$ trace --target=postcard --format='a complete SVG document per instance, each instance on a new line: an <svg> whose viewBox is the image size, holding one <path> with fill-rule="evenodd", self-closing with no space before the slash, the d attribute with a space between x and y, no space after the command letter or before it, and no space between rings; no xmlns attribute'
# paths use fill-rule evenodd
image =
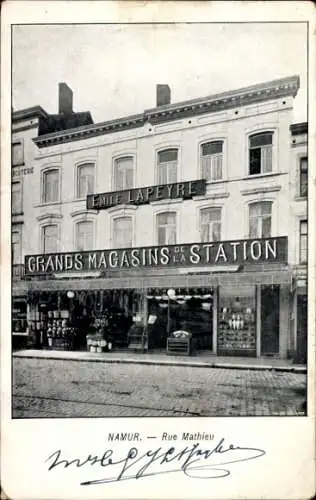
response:
<svg viewBox="0 0 316 500"><path fill-rule="evenodd" d="M315 146L315 18L310 2L125 2L6 1L2 8L1 197L1 340L2 389L1 424L2 489L6 497L17 499L238 499L310 499L315 491L315 159L312 153Z"/></svg>

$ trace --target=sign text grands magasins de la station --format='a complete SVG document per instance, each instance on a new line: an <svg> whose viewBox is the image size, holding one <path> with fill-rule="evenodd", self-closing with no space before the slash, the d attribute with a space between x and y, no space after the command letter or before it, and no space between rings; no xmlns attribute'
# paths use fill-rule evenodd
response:
<svg viewBox="0 0 316 500"><path fill-rule="evenodd" d="M166 199L174 199L179 198L188 199L194 197L192 196L204 195L206 190L206 179L200 179L185 182L151 186L150 186L131 189L120 191L97 194L92 194L87 196L87 209L107 209L116 205L125 204L139 205L146 204L156 201Z"/></svg>
<svg viewBox="0 0 316 500"><path fill-rule="evenodd" d="M119 270L146 268L168 267L179 266L183 267L206 266L271 262L287 262L287 237L278 237L274 238L241 240L217 242L185 244L181 245L144 247L123 249L99 250L80 252L34 255L25 256L25 274L29 276L41 274L52 274L61 272Z"/></svg>

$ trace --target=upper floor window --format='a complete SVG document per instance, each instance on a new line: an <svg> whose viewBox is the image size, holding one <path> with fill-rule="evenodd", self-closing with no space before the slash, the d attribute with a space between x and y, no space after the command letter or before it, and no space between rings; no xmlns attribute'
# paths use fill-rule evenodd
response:
<svg viewBox="0 0 316 500"><path fill-rule="evenodd" d="M220 241L221 237L221 208L207 208L201 210L201 242L207 242Z"/></svg>
<svg viewBox="0 0 316 500"><path fill-rule="evenodd" d="M201 170L202 178L208 181L214 181L222 179L223 159L223 141L212 141L201 145Z"/></svg>
<svg viewBox="0 0 316 500"><path fill-rule="evenodd" d="M132 217L120 217L113 220L113 243L115 248L127 248L132 247L132 235L133 237L132 228Z"/></svg>
<svg viewBox="0 0 316 500"><path fill-rule="evenodd" d="M271 236L272 212L272 202L268 201L259 202L253 203L249 205L249 238L266 238Z"/></svg>
<svg viewBox="0 0 316 500"><path fill-rule="evenodd" d="M166 212L157 215L157 237L158 245L171 245L176 244L176 234L177 230L176 225L176 212Z"/></svg>
<svg viewBox="0 0 316 500"><path fill-rule="evenodd" d="M12 166L14 166L23 165L24 161L23 142L21 141L16 141L12 143Z"/></svg>
<svg viewBox="0 0 316 500"><path fill-rule="evenodd" d="M57 224L49 224L51 225L47 225L42 228L42 247L43 253L56 253L58 248L58 228Z"/></svg>
<svg viewBox="0 0 316 500"><path fill-rule="evenodd" d="M308 227L307 220L304 220L300 221L300 263L302 264L306 264L308 259Z"/></svg>
<svg viewBox="0 0 316 500"><path fill-rule="evenodd" d="M22 186L21 182L13 182L12 185L12 195L11 199L12 205L12 212L13 214L22 212Z"/></svg>
<svg viewBox="0 0 316 500"><path fill-rule="evenodd" d="M272 172L272 156L273 132L264 132L249 136L249 175L253 175L267 173Z"/></svg>
<svg viewBox="0 0 316 500"><path fill-rule="evenodd" d="M18 229L13 229L12 233L12 237L11 241L12 245L12 263L15 264L21 263L22 248L21 241L22 233L21 235L21 230L20 228Z"/></svg>
<svg viewBox="0 0 316 500"><path fill-rule="evenodd" d="M86 164L84 165L80 165L77 170L77 198L85 198L88 194L92 194L94 191L94 164Z"/></svg>
<svg viewBox="0 0 316 500"><path fill-rule="evenodd" d="M52 170L45 171L43 175L43 186L42 199L43 203L48 203L55 202L59 201L59 169L50 169Z"/></svg>
<svg viewBox="0 0 316 500"><path fill-rule="evenodd" d="M122 190L131 189L133 186L133 157L123 157L115 159L114 165L114 189L118 191Z"/></svg>
<svg viewBox="0 0 316 500"><path fill-rule="evenodd" d="M91 250L93 247L93 222L91 221L81 221L76 223L76 250L79 251L84 251Z"/></svg>
<svg viewBox="0 0 316 500"><path fill-rule="evenodd" d="M163 151L158 152L158 163L157 170L158 184L162 184L177 183L178 156L178 149L168 149Z"/></svg>
<svg viewBox="0 0 316 500"><path fill-rule="evenodd" d="M300 196L302 197L306 197L308 193L308 162L307 157L305 157L300 159Z"/></svg>

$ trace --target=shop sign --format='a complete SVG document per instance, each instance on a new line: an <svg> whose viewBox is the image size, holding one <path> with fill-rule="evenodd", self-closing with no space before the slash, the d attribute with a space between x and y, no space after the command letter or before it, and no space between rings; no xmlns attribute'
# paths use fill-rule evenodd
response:
<svg viewBox="0 0 316 500"><path fill-rule="evenodd" d="M143 268L190 267L225 265L237 265L268 262L287 262L287 237L275 237L277 238L255 239L201 243L177 245L104 250L53 254L29 255L25 257L25 275L30 276L80 271L129 270Z"/></svg>
<svg viewBox="0 0 316 500"><path fill-rule="evenodd" d="M200 179L192 181L177 183L151 186L106 193L98 194L92 194L87 196L87 209L105 209L122 204L130 204L135 205L147 204L156 201L166 199L174 199L178 198L189 199L193 196L204 195L206 191L206 179Z"/></svg>
<svg viewBox="0 0 316 500"><path fill-rule="evenodd" d="M27 175L35 173L34 172L34 167L13 167L12 170L12 176L13 178L18 177L23 175Z"/></svg>

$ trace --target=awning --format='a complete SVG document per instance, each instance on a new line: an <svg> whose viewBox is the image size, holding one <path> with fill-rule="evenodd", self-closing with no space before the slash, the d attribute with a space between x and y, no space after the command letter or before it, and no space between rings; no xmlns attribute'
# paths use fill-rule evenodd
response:
<svg viewBox="0 0 316 500"><path fill-rule="evenodd" d="M260 285L291 285L292 275L289 269L279 270L255 272L219 273L209 273L193 275L174 275L170 274L166 275L138 276L107 278L92 278L82 279L44 280L28 281L26 284L29 291L54 291L77 290L99 290L122 289L139 289L144 290L148 288L211 288L219 286Z"/></svg>

